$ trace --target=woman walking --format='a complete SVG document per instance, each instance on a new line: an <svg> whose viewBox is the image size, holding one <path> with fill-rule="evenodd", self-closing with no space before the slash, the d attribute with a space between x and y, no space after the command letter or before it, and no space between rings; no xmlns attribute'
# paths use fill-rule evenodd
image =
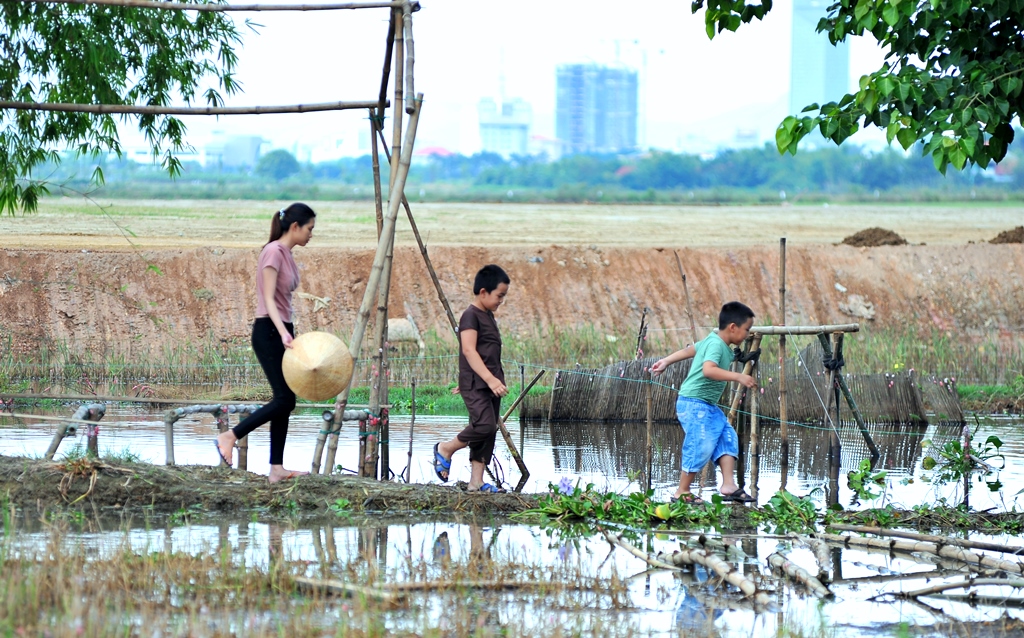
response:
<svg viewBox="0 0 1024 638"><path fill-rule="evenodd" d="M270 239L260 253L256 274L257 308L252 334L252 347L273 391L273 400L254 412L235 427L220 434L215 441L221 459L230 466L235 442L261 425L270 421L270 463L269 482L273 483L303 475L308 472L292 471L283 468L283 456L290 414L296 405L296 395L286 384L282 370L282 363L286 347L290 349L294 335L292 320L292 293L299 286L300 277L292 253L294 246L306 246L311 239L315 223L315 212L305 204L295 203L275 213L271 225Z"/></svg>

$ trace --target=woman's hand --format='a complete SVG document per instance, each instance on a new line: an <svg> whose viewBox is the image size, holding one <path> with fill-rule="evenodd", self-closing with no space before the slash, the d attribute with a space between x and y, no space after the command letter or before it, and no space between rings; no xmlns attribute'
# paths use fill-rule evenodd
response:
<svg viewBox="0 0 1024 638"><path fill-rule="evenodd" d="M293 338L291 334L284 330L281 335L282 342L285 348L292 348Z"/></svg>

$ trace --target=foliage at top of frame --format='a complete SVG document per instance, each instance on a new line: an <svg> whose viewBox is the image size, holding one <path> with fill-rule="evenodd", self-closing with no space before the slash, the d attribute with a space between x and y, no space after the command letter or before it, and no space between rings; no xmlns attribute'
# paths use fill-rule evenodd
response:
<svg viewBox="0 0 1024 638"><path fill-rule="evenodd" d="M775 132L778 150L795 154L800 141L815 130L839 145L865 125L885 129L889 143L896 139L905 150L920 142L924 155L931 155L936 168L944 174L950 164L959 170L971 163L983 167L1002 159L1015 134L1011 125L1024 106L1024 0L840 0L832 4L816 27L835 44L869 32L887 54L882 68L860 78L858 91L823 105L809 104L800 115L786 117ZM745 0L696 0L691 4L694 13L704 9L709 38L725 30L734 31L743 23L763 18L771 8L771 0L748 4Z"/></svg>
<svg viewBox="0 0 1024 638"><path fill-rule="evenodd" d="M242 41L232 18L221 12L198 12L89 5L4 2L0 6L0 101L165 106L179 100L189 104L201 100L211 106L222 106L224 95L235 94L240 88L233 75L238 60L234 48ZM0 214L35 210L39 196L48 192L46 177L33 174L42 164L60 162L59 150L71 149L80 155L97 155L104 152L122 153L114 115L6 109L0 112ZM172 176L181 172L175 154L186 149L184 123L172 116L140 115L137 122L151 149ZM93 172L92 182L103 183L102 171Z"/></svg>

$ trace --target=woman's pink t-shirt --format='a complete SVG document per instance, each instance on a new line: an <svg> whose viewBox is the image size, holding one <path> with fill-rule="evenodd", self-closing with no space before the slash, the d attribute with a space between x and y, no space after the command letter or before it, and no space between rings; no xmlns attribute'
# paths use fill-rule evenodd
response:
<svg viewBox="0 0 1024 638"><path fill-rule="evenodd" d="M257 304L256 317L269 317L264 297L263 278L263 272L265 268L270 267L276 269L278 273L274 295L275 304L283 322L290 323L292 312L292 293L298 286L300 282L299 272L291 251L277 240L269 243L264 247L259 256L256 280L257 294Z"/></svg>

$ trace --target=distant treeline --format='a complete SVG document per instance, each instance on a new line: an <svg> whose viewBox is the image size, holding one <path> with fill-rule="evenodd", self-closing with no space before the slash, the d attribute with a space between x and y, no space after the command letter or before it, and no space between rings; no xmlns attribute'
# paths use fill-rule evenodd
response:
<svg viewBox="0 0 1024 638"><path fill-rule="evenodd" d="M772 145L751 149L727 150L710 157L656 151L633 155L571 155L552 162L539 157L514 157L507 160L493 153L416 157L406 192L412 200L621 201L770 201L825 198L847 199L928 200L977 198L1014 200L1024 195L1024 166L1017 163L1024 154L1024 143L1017 144L998 169L954 171L943 177L934 167L930 157L888 149L871 154L853 146L806 149L793 156L779 154ZM262 156L256 167L234 168L204 167L196 163L184 163L182 175L172 180L160 167L112 157L99 162L105 181L101 191L105 196L284 199L298 198L361 199L372 198L371 164L369 156L302 165L286 151L277 150ZM69 160L54 168L50 180L78 190L87 189L87 181L97 164L93 161ZM387 185L387 166L382 166L382 181Z"/></svg>

